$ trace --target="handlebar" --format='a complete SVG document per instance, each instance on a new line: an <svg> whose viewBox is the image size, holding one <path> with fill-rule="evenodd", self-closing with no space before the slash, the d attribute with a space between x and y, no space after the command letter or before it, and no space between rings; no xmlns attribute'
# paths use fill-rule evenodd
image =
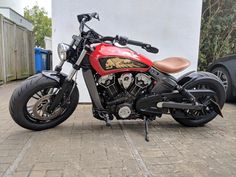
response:
<svg viewBox="0 0 236 177"><path fill-rule="evenodd" d="M80 23L84 21L85 22L89 21L93 18L98 19L96 20L100 20L99 15L99 14L95 12L93 13L83 14L77 15L77 18L79 22Z"/></svg>
<svg viewBox="0 0 236 177"><path fill-rule="evenodd" d="M80 24L79 30L81 31L79 32L82 32L84 28L85 24L85 23L89 21L93 18L98 19L96 20L100 21L99 14L95 12L93 13L83 14L77 15L77 18Z"/></svg>
<svg viewBox="0 0 236 177"><path fill-rule="evenodd" d="M160 50L156 48L151 46L152 45L141 42L132 40L130 40L126 37L118 36L114 37L116 38L112 37L107 36L107 37L100 38L100 41L104 41L117 42L121 45L124 46L128 44L136 46L138 46L144 49L148 52L153 53L158 53L159 51Z"/></svg>
<svg viewBox="0 0 236 177"><path fill-rule="evenodd" d="M99 41L103 41L118 42L120 45L124 46L128 44L138 46L144 49L148 52L154 53L158 53L160 51L157 48L153 47L149 44L144 43L142 42L131 40L130 41L127 37L119 36L118 35L114 38L115 37L103 37L97 40ZM78 20L80 24L80 25L79 29L81 33L82 33L86 22L90 21L93 18L100 20L99 18L99 14L95 12L95 13L82 14L77 16ZM94 42L96 41L95 39Z"/></svg>

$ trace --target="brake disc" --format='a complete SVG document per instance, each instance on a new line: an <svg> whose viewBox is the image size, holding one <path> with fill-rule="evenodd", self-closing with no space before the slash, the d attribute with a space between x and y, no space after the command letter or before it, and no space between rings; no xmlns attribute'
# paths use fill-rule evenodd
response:
<svg viewBox="0 0 236 177"><path fill-rule="evenodd" d="M36 119L41 120L50 120L55 118L62 114L65 109L65 108L58 107L56 108L55 109L52 113L47 111L47 109L49 106L51 102L51 99L52 95L46 95L42 97L41 97L35 104L33 107L33 114Z"/></svg>

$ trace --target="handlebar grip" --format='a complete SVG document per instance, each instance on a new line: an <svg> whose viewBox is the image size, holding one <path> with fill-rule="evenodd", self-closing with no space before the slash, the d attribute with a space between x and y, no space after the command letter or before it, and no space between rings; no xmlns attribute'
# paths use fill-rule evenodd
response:
<svg viewBox="0 0 236 177"><path fill-rule="evenodd" d="M116 41L121 45L127 45L128 44L138 46L143 47L145 44L141 42L132 40L129 40L128 37L122 36L118 36L118 34L115 38Z"/></svg>
<svg viewBox="0 0 236 177"><path fill-rule="evenodd" d="M142 42L132 40L128 40L127 43L131 45L134 45L142 47L144 45L146 45Z"/></svg>
<svg viewBox="0 0 236 177"><path fill-rule="evenodd" d="M115 37L111 37L109 36L98 39L101 41L105 41L103 42L108 41L112 42L114 41L118 42L121 45L126 45L128 44L142 47L144 49L148 52L154 53L158 53L159 51L160 50L156 48L151 46L152 45L141 42L132 40L130 40L126 37L118 36L118 35L114 38Z"/></svg>
<svg viewBox="0 0 236 177"><path fill-rule="evenodd" d="M159 51L160 50L156 48L151 46L152 45L148 44L142 42L130 40L128 40L128 44L139 46L146 50L147 52L154 53L158 53Z"/></svg>

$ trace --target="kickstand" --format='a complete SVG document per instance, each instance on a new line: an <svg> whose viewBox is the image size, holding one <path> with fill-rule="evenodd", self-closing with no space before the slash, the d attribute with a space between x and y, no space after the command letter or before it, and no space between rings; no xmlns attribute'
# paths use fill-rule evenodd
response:
<svg viewBox="0 0 236 177"><path fill-rule="evenodd" d="M149 141L148 132L148 128L149 120L145 115L144 119L145 133L145 139L148 143Z"/></svg>
<svg viewBox="0 0 236 177"><path fill-rule="evenodd" d="M111 120L109 115L107 114L105 117L106 126L109 127L111 126Z"/></svg>

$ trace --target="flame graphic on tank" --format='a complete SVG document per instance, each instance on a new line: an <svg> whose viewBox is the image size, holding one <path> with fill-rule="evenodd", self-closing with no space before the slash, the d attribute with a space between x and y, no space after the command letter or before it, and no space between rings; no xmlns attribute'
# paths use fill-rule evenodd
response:
<svg viewBox="0 0 236 177"><path fill-rule="evenodd" d="M140 62L125 58L113 57L115 58L107 58L102 60L107 60L104 62L105 64L106 65L102 64L102 65L105 70L119 69L124 68L146 68L147 66L145 64L141 63Z"/></svg>

